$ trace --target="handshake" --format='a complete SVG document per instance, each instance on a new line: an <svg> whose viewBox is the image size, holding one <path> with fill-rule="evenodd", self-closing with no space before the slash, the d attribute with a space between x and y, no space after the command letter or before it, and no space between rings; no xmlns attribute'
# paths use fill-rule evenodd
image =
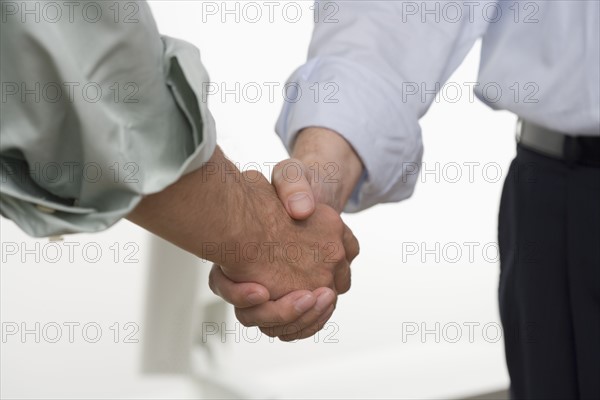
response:
<svg viewBox="0 0 600 400"><path fill-rule="evenodd" d="M350 145L335 132L322 128L307 128L299 133L292 154L293 158L279 163L273 170L272 184L258 171L240 172L217 148L210 160L200 169L185 176L162 192L146 197L127 218L182 248L214 263L208 284L215 293L234 305L237 319L246 326L257 326L265 334L288 341L306 338L318 332L332 315L339 295L350 289L350 264L359 252L358 241L339 216L362 172L362 163Z"/></svg>

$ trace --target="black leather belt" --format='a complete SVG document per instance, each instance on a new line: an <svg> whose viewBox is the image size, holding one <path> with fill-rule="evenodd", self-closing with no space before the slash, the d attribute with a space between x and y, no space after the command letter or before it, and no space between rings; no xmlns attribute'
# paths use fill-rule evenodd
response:
<svg viewBox="0 0 600 400"><path fill-rule="evenodd" d="M568 163L585 165L587 166L600 167L600 136L573 136L557 131L545 128L540 126L520 119L517 128L517 141L522 147L556 159L562 160Z"/></svg>

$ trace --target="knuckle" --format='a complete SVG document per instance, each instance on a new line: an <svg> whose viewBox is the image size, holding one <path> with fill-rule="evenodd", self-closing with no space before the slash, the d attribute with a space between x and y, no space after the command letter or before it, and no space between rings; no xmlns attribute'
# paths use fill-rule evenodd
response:
<svg viewBox="0 0 600 400"><path fill-rule="evenodd" d="M346 268L345 270L341 271L341 279L337 283L336 288L340 294L346 293L350 289L351 285L351 272L350 268Z"/></svg>
<svg viewBox="0 0 600 400"><path fill-rule="evenodd" d="M345 262L347 257L348 252L346 248L341 244L339 245L338 258L338 262Z"/></svg>
<svg viewBox="0 0 600 400"><path fill-rule="evenodd" d="M338 242L332 244L332 246L333 250L330 256L331 261L336 264L340 264L344 261L346 260L346 250L342 243Z"/></svg>
<svg viewBox="0 0 600 400"><path fill-rule="evenodd" d="M290 330L289 331L285 331L281 336L280 334L279 339L286 342L290 342L298 340L303 338L302 335L302 330L298 330L294 331Z"/></svg>
<svg viewBox="0 0 600 400"><path fill-rule="evenodd" d="M276 311L274 315L273 322L277 323L278 324L285 324L289 322L290 322L291 317L290 319L289 313L286 309L279 307L274 310Z"/></svg>
<svg viewBox="0 0 600 400"><path fill-rule="evenodd" d="M341 285L343 286L339 289L339 293L342 294L347 293L350 289L351 286L350 279L348 279Z"/></svg>
<svg viewBox="0 0 600 400"><path fill-rule="evenodd" d="M353 239L351 250L352 248L351 259L352 260L357 257L360 253L360 245L359 241L355 238Z"/></svg>
<svg viewBox="0 0 600 400"><path fill-rule="evenodd" d="M257 325L253 323L246 312L244 310L237 308L235 308L235 315L238 320L243 326L248 327L254 326Z"/></svg>
<svg viewBox="0 0 600 400"><path fill-rule="evenodd" d="M287 324L284 328L284 334L286 335L291 334L296 335L301 333L303 329L303 328L302 324L298 323L289 323L291 324Z"/></svg>
<svg viewBox="0 0 600 400"><path fill-rule="evenodd" d="M274 337L273 338L277 336L272 328L264 327L259 327L259 330L264 334L270 337Z"/></svg>

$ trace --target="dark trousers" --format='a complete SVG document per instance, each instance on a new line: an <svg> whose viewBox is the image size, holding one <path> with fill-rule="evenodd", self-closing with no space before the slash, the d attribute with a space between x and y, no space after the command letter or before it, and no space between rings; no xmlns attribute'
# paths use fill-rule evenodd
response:
<svg viewBox="0 0 600 400"><path fill-rule="evenodd" d="M512 163L504 185L499 216L499 241L501 268L499 291L500 314L504 330L506 356L511 382L511 397L518 399L600 399L600 168L570 163L547 157L519 146L517 156Z"/></svg>

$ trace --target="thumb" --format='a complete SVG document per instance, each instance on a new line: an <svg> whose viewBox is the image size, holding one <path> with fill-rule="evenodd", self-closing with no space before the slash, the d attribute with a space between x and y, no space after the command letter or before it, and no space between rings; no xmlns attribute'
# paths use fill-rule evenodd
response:
<svg viewBox="0 0 600 400"><path fill-rule="evenodd" d="M280 200L291 217L297 220L304 220L313 214L315 210L315 202L313 192L305 173L306 169L305 165L297 159L287 159L279 163L273 168L272 181Z"/></svg>

